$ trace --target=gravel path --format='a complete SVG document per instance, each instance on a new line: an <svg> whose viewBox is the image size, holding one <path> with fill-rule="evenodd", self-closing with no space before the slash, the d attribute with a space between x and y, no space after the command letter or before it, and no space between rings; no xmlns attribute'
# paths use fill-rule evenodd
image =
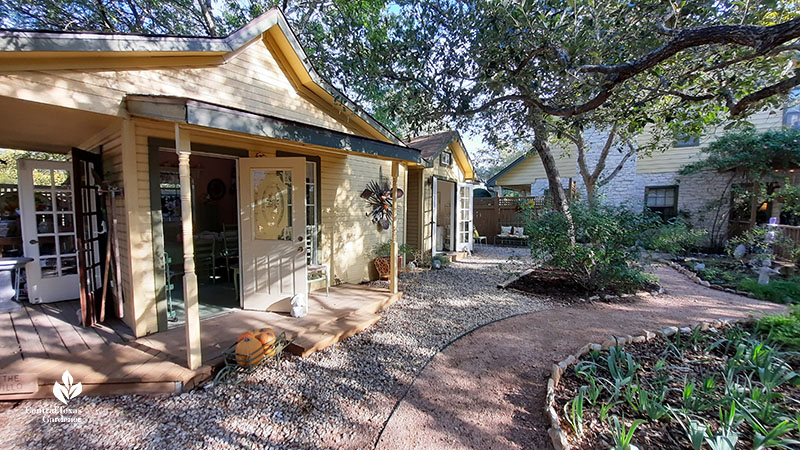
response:
<svg viewBox="0 0 800 450"><path fill-rule="evenodd" d="M376 325L336 346L303 359L292 357L285 359L281 368L263 367L236 387L219 387L167 397L125 396L106 398L80 398L70 402L67 416L80 419L81 423L53 423L42 420L53 416L36 409L60 407L55 400L25 401L0 413L0 448L264 448L367 448L372 446L393 407L420 368L447 343L464 332L491 321L515 314L537 311L554 306L553 302L498 290L495 285L512 273L524 269L527 250L482 247L474 257L441 271L428 271L401 278L403 298L388 309Z"/></svg>
<svg viewBox="0 0 800 450"><path fill-rule="evenodd" d="M685 326L696 322L724 318L735 318L786 311L783 306L705 288L693 283L673 269L662 266L654 270L666 292L660 296L643 296L626 303L595 303L536 312L494 323L469 334L444 350L425 369L389 421L378 448L452 449L465 448L513 448L548 449L552 447L546 432L548 427L543 410L546 384L552 365L589 342L601 342L613 334L622 335L671 326Z"/></svg>

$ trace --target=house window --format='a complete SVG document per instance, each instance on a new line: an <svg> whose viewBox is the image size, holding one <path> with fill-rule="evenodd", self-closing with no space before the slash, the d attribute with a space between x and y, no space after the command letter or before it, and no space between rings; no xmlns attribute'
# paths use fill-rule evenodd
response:
<svg viewBox="0 0 800 450"><path fill-rule="evenodd" d="M677 134L674 146L677 147L691 147L699 145L699 136L694 136L682 134Z"/></svg>
<svg viewBox="0 0 800 450"><path fill-rule="evenodd" d="M306 246L307 264L318 264L318 241L319 229L318 204L318 197L317 162L313 161L306 161L305 193L306 221Z"/></svg>
<svg viewBox="0 0 800 450"><path fill-rule="evenodd" d="M658 214L664 219L669 219L677 216L677 206L678 190L677 186L659 186L655 187L645 187L645 193L646 207L650 210Z"/></svg>
<svg viewBox="0 0 800 450"><path fill-rule="evenodd" d="M440 164L444 166L450 166L452 163L452 154L449 152L443 152L440 156Z"/></svg>

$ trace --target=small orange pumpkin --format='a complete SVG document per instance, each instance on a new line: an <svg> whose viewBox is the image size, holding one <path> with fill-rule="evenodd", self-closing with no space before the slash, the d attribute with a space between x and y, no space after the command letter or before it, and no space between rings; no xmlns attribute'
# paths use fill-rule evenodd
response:
<svg viewBox="0 0 800 450"><path fill-rule="evenodd" d="M237 365L248 367L254 366L260 363L264 356L262 350L262 346L259 340L250 337L246 337L238 342L235 348Z"/></svg>
<svg viewBox="0 0 800 450"><path fill-rule="evenodd" d="M263 328L257 331L256 337L264 348L265 350L265 356L270 357L274 355L276 350L275 348L276 338L274 331L270 328Z"/></svg>
<svg viewBox="0 0 800 450"><path fill-rule="evenodd" d="M247 331L243 333L238 337L237 342L238 343L242 341L247 338L256 339L256 335L251 331Z"/></svg>

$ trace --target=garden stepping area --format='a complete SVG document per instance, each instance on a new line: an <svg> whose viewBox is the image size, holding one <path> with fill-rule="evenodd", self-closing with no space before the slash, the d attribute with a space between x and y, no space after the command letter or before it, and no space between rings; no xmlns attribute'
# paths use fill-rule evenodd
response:
<svg viewBox="0 0 800 450"><path fill-rule="evenodd" d="M546 389L552 365L588 343L602 341L613 335L620 336L640 334L645 330L655 330L670 326L682 326L721 319L739 319L787 311L783 306L700 286L667 266L655 266L654 271L665 291L661 296L643 295L616 303L593 303L554 308L513 317L482 327L458 340L441 352L421 373L388 422L378 444L378 448L533 448L542 449L553 448L548 434L549 422L544 412Z"/></svg>

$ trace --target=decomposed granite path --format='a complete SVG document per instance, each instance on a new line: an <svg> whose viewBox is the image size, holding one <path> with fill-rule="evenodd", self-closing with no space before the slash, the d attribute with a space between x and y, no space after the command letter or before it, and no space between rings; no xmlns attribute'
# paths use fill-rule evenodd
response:
<svg viewBox="0 0 800 450"><path fill-rule="evenodd" d="M378 445L382 449L414 448L418 449L501 448L551 449L544 412L545 391L552 364L589 342L601 342L611 335L623 335L670 326L684 326L698 322L726 318L741 318L785 311L782 306L698 286L671 268L660 266L654 270L666 292L662 295L637 297L621 303L596 303L577 306L560 307L509 318L478 329L455 342L435 357L423 371L387 423Z"/></svg>

